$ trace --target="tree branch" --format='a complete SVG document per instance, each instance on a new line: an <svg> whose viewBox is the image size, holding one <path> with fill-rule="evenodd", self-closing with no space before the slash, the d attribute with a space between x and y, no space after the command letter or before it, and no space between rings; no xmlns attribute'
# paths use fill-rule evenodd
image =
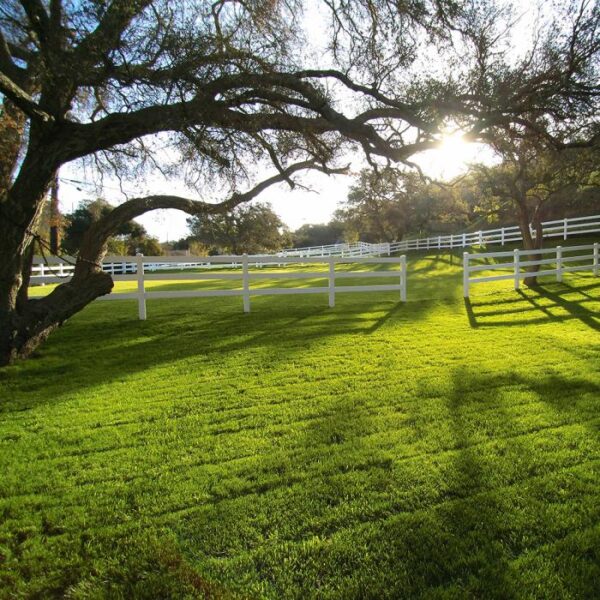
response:
<svg viewBox="0 0 600 600"><path fill-rule="evenodd" d="M347 172L347 167L341 168L331 168L311 160L299 162L289 166L282 172L263 181L244 193L234 193L227 200L214 204L173 195L154 195L128 200L117 207L93 224L86 233L82 242L74 277L87 277L93 268L100 269L99 265L104 254L106 241L112 235L125 223L147 212L158 209L174 209L183 211L191 215L226 213L242 203L248 202L272 185L286 181L295 173L302 170L317 170L327 174L343 174Z"/></svg>
<svg viewBox="0 0 600 600"><path fill-rule="evenodd" d="M0 91L8 98L19 108L32 119L38 121L45 123L50 123L55 121L54 117L43 110L39 106L34 100L5 74L0 72Z"/></svg>

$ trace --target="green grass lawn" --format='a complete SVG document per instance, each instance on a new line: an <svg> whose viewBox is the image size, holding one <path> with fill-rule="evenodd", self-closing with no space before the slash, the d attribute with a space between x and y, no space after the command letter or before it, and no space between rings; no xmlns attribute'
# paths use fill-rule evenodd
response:
<svg viewBox="0 0 600 600"><path fill-rule="evenodd" d="M538 290L512 291L512 281L473 286L471 302L463 302L460 257L409 255L409 303L399 304L396 293L340 294L330 310L325 295L252 298L252 314L242 313L241 298L148 300L148 321L138 322L135 301L96 302L84 310L53 336L34 359L0 371L0 598L592 598L600 588L600 280L587 273L566 276L563 285L546 278ZM177 289L196 284L152 282L149 288Z"/></svg>

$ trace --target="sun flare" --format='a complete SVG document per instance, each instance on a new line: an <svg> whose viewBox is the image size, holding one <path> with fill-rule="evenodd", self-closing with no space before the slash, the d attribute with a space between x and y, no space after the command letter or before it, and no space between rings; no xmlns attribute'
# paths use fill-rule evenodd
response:
<svg viewBox="0 0 600 600"><path fill-rule="evenodd" d="M426 174L432 177L442 179L451 179L466 172L470 163L481 161L489 162L491 156L485 145L469 142L464 139L464 133L459 131L453 131L444 135L438 148L424 152L417 162Z"/></svg>

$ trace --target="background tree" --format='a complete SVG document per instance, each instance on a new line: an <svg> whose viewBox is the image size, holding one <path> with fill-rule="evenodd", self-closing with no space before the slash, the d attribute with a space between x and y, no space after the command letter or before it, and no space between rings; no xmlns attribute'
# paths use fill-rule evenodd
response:
<svg viewBox="0 0 600 600"><path fill-rule="evenodd" d="M115 208L105 200L100 199L83 201L79 207L72 213L65 216L65 226L62 247L63 251L72 256L76 256L84 236L92 224L97 222L111 212ZM132 220L122 224L107 241L108 252L112 254L135 255L138 251L148 255L162 255L162 249L157 240L148 236L144 226Z"/></svg>
<svg viewBox="0 0 600 600"><path fill-rule="evenodd" d="M364 169L359 175L347 198L336 213L336 217L345 228L356 232L361 240L372 242L388 242L401 240L406 234L417 235L432 235L441 231L456 228L464 229L469 223L468 206L462 198L463 189L459 182L454 185L444 185L424 179L417 173L388 167L380 170Z"/></svg>
<svg viewBox="0 0 600 600"><path fill-rule="evenodd" d="M577 196L581 196L587 191L600 190L600 146L584 149L571 149L559 151L544 149L527 138L513 139L507 137L503 140L498 140L494 145L503 159L502 163L493 167L473 165L474 178L481 192L482 204L510 211L518 223L525 249L535 250L541 248L543 243L543 232L542 221L547 218L546 207L552 204L556 207ZM532 276L525 279L527 285L536 285L536 277ZM528 267L529 272L536 272L540 267ZM528 260L536 260L536 255L532 254Z"/></svg>
<svg viewBox="0 0 600 600"><path fill-rule="evenodd" d="M359 175L357 184L351 188L346 201L336 213L336 217L345 224L346 228L356 231L360 239L367 242L390 242L403 239L408 227L408 197L403 192L400 173L396 170L391 168L380 170L364 169Z"/></svg>
<svg viewBox="0 0 600 600"><path fill-rule="evenodd" d="M334 219L326 224L304 224L292 233L292 245L295 247L306 247L326 245L340 243L344 241L344 224Z"/></svg>
<svg viewBox="0 0 600 600"><path fill-rule="evenodd" d="M279 250L290 243L290 236L284 224L279 217L272 209L271 204L256 204L239 206L227 213L194 217L187 220L192 234L190 239L210 248L211 253L252 254Z"/></svg>
<svg viewBox="0 0 600 600"><path fill-rule="evenodd" d="M415 152L435 147L449 118L466 131L470 140L485 140L494 129L517 122L527 130L535 130L543 114L549 119L542 133L546 143L563 147L596 135L596 68L598 8L583 0L556 9L530 52L520 60L506 45L503 32L510 31L511 16L503 3L498 7L490 0L461 4L448 0L397 3L384 0L335 1L324 3L331 19L329 47L312 51L302 26L299 4L201 0L119 0L64 3L59 0L5 0L0 13L0 92L4 95L0 131L0 364L28 354L67 318L113 287L112 279L99 268L108 240L123 224L152 209L174 208L200 215L229 211L277 182L293 183L293 175L305 169L339 172L335 157L352 149L362 149L369 161L407 162ZM97 167L133 177L148 167L187 174L188 183L203 193L204 201L165 195L129 199L89 227L80 244L73 280L56 287L48 296L31 302L26 295L32 254L45 192L62 164L86 158ZM257 163L270 162L276 174L257 184L253 176ZM433 54L446 64L444 70L426 61ZM172 162L166 161L165 147L174 150Z"/></svg>

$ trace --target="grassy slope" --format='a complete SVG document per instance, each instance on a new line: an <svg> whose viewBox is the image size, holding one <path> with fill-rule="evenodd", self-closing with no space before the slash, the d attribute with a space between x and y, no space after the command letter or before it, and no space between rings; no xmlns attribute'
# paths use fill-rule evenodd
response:
<svg viewBox="0 0 600 600"><path fill-rule="evenodd" d="M328 310L324 296L256 298L251 316L241 313L241 298L149 301L149 321L137 322L135 302L95 303L56 334L35 359L0 372L0 596L96 598L135 597L392 597L592 597L600 586L600 281L587 274L566 277L564 285L548 282L538 291L511 292L509 281L475 288L471 304L462 302L460 269L445 256L412 259L408 304L396 304L396 294L339 295L336 308Z"/></svg>

